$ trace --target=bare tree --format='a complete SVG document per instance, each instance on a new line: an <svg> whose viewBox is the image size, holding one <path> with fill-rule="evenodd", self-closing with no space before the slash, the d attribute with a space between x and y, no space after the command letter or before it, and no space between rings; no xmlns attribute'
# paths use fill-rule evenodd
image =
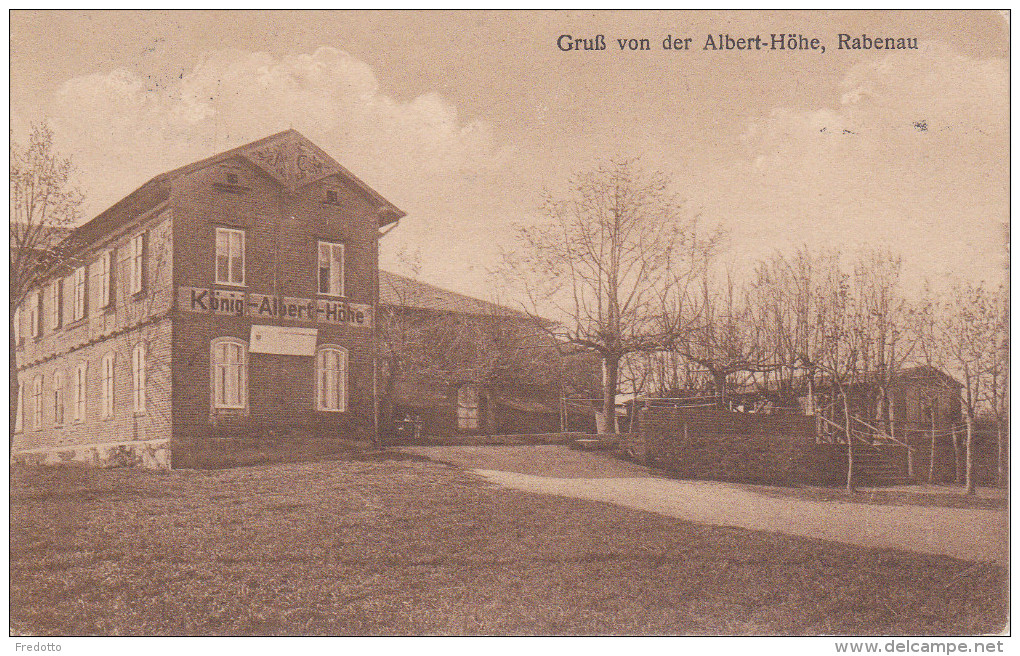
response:
<svg viewBox="0 0 1020 656"><path fill-rule="evenodd" d="M546 313L564 322L556 338L598 355L603 364L603 414L607 430L614 430L615 403L621 360L630 353L655 351L671 346L684 329L681 313L669 311L685 305L683 298L695 270L688 256L691 246L697 242L696 219L683 219L679 200L670 191L668 178L660 173L645 173L632 161L612 161L573 177L569 192L559 198L547 193L543 208L546 222L533 226L519 226L520 245L513 253L505 253L502 271L506 279L523 288L531 303L530 314ZM711 234L704 243L713 243L717 237Z"/></svg>
<svg viewBox="0 0 1020 656"><path fill-rule="evenodd" d="M854 283L862 348L860 368L862 376L869 384L870 399L865 402L870 406L865 408L876 421L878 426L885 426L891 435L896 417L890 387L903 365L913 357L917 343L914 311L899 292L901 259L886 250L868 250L860 254L854 265Z"/></svg>
<svg viewBox="0 0 1020 656"><path fill-rule="evenodd" d="M974 494L976 482L973 469L974 425L980 403L986 394L986 385L990 384L989 377L995 368L999 322L997 318L997 299L981 285L958 283L951 289L950 300L939 305L936 333L939 347L937 352L946 368L959 373L963 387L962 403L966 427L965 484L967 494Z"/></svg>
<svg viewBox="0 0 1020 656"><path fill-rule="evenodd" d="M798 357L798 364L811 372L820 371L828 380L842 406L843 429L846 436L847 454L847 469L846 488L848 493L854 492L854 434L851 422L851 411L850 390L857 376L862 334L856 314L849 277L838 267L838 256L834 254L828 260L830 265L818 278L812 295L814 306L812 329L813 335L802 340L806 349Z"/></svg>
<svg viewBox="0 0 1020 656"><path fill-rule="evenodd" d="M52 131L44 123L32 126L27 143L18 143L11 134L10 145L10 288L9 306L10 366L10 425L12 442L15 429L18 400L18 383L15 321L30 292L40 289L59 269L64 259L60 245L68 230L80 215L83 195L74 182L75 170L70 158L61 157L54 149Z"/></svg>
<svg viewBox="0 0 1020 656"><path fill-rule="evenodd" d="M704 368L712 378L712 387L721 405L728 399L728 382L731 376L740 372L751 374L772 372L778 366L769 351L762 324L755 320L752 311L753 303L751 299L742 298L729 271L727 271L725 285L714 289L712 273L707 267L700 273L701 295L698 311L689 323L688 328L677 341L677 350L687 359Z"/></svg>
<svg viewBox="0 0 1020 656"><path fill-rule="evenodd" d="M1006 471L1005 438L1004 433L1008 425L1009 407L1009 296L1005 286L1000 286L992 302L991 322L993 346L986 388L986 400L995 423L997 464L997 484L1005 487L1007 480Z"/></svg>

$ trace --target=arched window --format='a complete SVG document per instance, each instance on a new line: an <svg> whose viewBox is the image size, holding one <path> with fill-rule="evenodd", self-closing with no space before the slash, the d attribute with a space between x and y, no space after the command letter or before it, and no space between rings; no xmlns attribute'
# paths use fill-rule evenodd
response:
<svg viewBox="0 0 1020 656"><path fill-rule="evenodd" d="M111 418L114 413L114 375L115 353L111 352L105 355L102 360L101 375L101 415L103 419Z"/></svg>
<svg viewBox="0 0 1020 656"><path fill-rule="evenodd" d="M347 350L337 346L322 346L317 350L316 359L316 405L318 410L342 412L346 410L347 396Z"/></svg>
<svg viewBox="0 0 1020 656"><path fill-rule="evenodd" d="M247 359L248 347L245 341L229 337L222 337L211 340L211 375L212 405L214 409L243 409L247 407L248 392L247 387L248 372Z"/></svg>
<svg viewBox="0 0 1020 656"><path fill-rule="evenodd" d="M146 352L144 344L139 343L133 350L132 355L133 393L134 410L136 414L144 413L146 408Z"/></svg>
<svg viewBox="0 0 1020 656"><path fill-rule="evenodd" d="M24 429L24 409L25 405L24 401L25 389L25 385L23 381L19 380L18 385L18 397L16 409L15 432L20 434Z"/></svg>
<svg viewBox="0 0 1020 656"><path fill-rule="evenodd" d="M64 423L64 382L62 372L59 371L54 374L53 383L54 417L54 426L62 426Z"/></svg>
<svg viewBox="0 0 1020 656"><path fill-rule="evenodd" d="M75 393L74 402L74 421L79 422L84 421L86 410L87 370L88 362L80 363L76 370L74 386Z"/></svg>
<svg viewBox="0 0 1020 656"><path fill-rule="evenodd" d="M479 426L479 397L477 388L472 385L463 385L458 389L457 396L457 406L458 428L461 430L476 430Z"/></svg>
<svg viewBox="0 0 1020 656"><path fill-rule="evenodd" d="M39 431L42 427L42 398L43 378L41 375L37 375L34 380L33 389L33 428Z"/></svg>

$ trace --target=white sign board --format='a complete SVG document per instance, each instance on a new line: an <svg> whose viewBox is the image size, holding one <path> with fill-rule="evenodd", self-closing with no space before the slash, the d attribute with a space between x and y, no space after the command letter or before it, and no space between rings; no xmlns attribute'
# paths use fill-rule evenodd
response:
<svg viewBox="0 0 1020 656"><path fill-rule="evenodd" d="M253 353L259 353L283 355L314 356L317 340L317 329L307 328L260 325L252 325L251 330L251 338L249 344L249 350Z"/></svg>

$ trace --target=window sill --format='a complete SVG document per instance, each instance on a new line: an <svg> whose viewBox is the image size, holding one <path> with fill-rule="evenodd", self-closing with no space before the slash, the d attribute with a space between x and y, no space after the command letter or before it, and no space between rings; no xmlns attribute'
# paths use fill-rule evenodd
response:
<svg viewBox="0 0 1020 656"><path fill-rule="evenodd" d="M244 283L234 283L228 282L214 281L214 285L218 286L222 286L229 287L237 289L246 289L247 285Z"/></svg>
<svg viewBox="0 0 1020 656"><path fill-rule="evenodd" d="M132 301L137 301L142 299L147 296L147 290L144 289L133 293L131 296Z"/></svg>
<svg viewBox="0 0 1020 656"><path fill-rule="evenodd" d="M69 330L80 326L86 324L86 317L82 317L73 321L65 326L65 329Z"/></svg>
<svg viewBox="0 0 1020 656"><path fill-rule="evenodd" d="M335 409L317 408L316 410L319 412L335 414L342 414L346 412L346 409Z"/></svg>
<svg viewBox="0 0 1020 656"><path fill-rule="evenodd" d="M317 295L320 297L324 297L328 299L348 302L350 301L349 297L345 294L336 295L320 292Z"/></svg>

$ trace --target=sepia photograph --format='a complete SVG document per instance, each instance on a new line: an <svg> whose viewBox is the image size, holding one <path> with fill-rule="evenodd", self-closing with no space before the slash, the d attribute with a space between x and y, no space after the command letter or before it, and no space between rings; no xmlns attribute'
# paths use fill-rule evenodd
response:
<svg viewBox="0 0 1020 656"><path fill-rule="evenodd" d="M709 652L739 636L784 637L788 653L1003 653L1010 643L1009 481L1010 12L1004 11L22 10L9 11L10 289L9 647L12 652L78 650L74 637L292 636L701 636L634 648ZM153 648L221 651L227 644L163 640ZM105 639L94 650L138 649L139 644Z"/></svg>

